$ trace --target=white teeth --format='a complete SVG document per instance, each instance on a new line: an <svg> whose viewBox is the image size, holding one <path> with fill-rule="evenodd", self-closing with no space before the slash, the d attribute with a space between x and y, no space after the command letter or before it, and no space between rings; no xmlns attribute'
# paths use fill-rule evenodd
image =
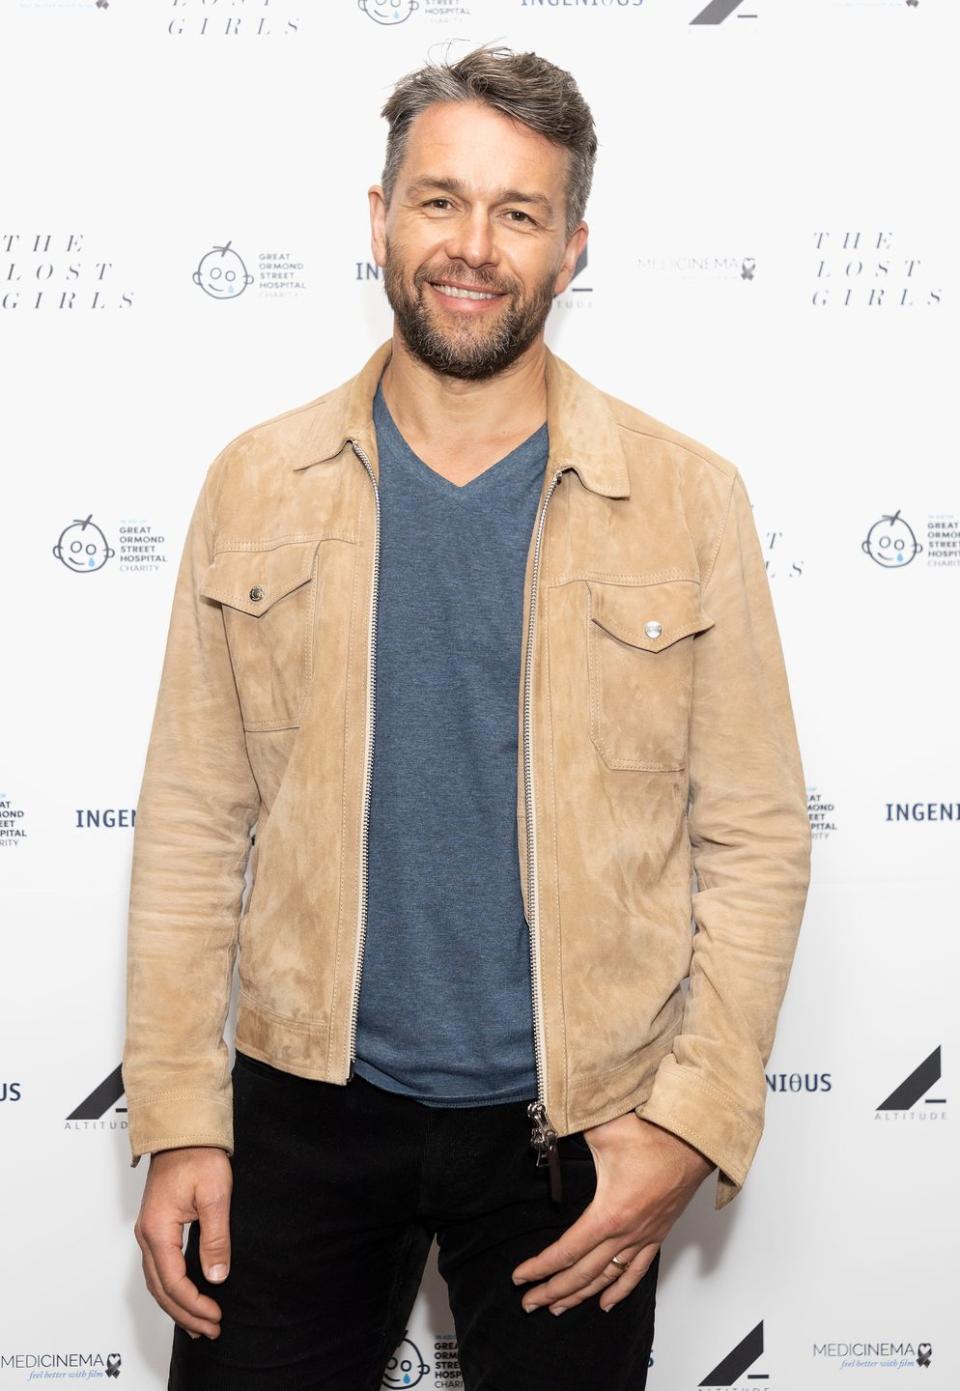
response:
<svg viewBox="0 0 960 1391"><path fill-rule="evenodd" d="M481 292L465 289L444 284L435 284L431 282L441 293L454 297L458 297L474 299L486 299L497 298L496 294L485 292Z"/></svg>

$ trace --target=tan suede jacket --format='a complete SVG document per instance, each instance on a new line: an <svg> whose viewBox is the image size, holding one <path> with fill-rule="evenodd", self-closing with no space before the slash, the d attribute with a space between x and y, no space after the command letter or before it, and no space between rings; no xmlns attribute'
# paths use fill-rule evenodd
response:
<svg viewBox="0 0 960 1391"><path fill-rule="evenodd" d="M555 1166L556 1138L633 1111L697 1146L717 1167L716 1207L727 1205L742 1187L762 1134L768 1062L809 886L811 841L804 779L779 634L749 496L735 466L708 448L593 386L548 349L546 374L549 457L526 565L518 711L517 846L531 951L537 1096L528 1107L537 1162ZM224 1035L235 960L239 971L236 1047L289 1073L345 1085L352 1075L365 930L369 809L373 748L380 508L372 398L392 346L388 339L351 380L306 405L245 430L209 466L183 548L137 812L129 906L126 1033L122 1063L132 1156L190 1144L233 1149L231 1061ZM250 897L242 902L253 827Z"/></svg>

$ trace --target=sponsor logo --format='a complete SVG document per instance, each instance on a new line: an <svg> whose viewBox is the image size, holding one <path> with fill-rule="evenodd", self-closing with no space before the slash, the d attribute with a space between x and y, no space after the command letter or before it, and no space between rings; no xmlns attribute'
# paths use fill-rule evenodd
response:
<svg viewBox="0 0 960 1391"><path fill-rule="evenodd" d="M61 532L51 551L68 571L74 574L100 572L112 559L117 558L117 566L122 573L150 573L158 571L168 560L164 551L166 537L143 518L121 519L118 528L117 546L111 545L104 530L94 521L92 513L83 518L74 518Z"/></svg>
<svg viewBox="0 0 960 1391"><path fill-rule="evenodd" d="M769 1386L769 1374L761 1370L751 1370L764 1353L763 1323L761 1320L697 1385L701 1387L740 1387L741 1383L745 1386L749 1384L746 1378L748 1372L751 1381L761 1379Z"/></svg>
<svg viewBox="0 0 960 1391"><path fill-rule="evenodd" d="M93 1131L118 1130L127 1131L127 1106L119 1104L124 1097L124 1086L122 1076L122 1065L118 1066L95 1087L65 1118L64 1129L75 1131Z"/></svg>
<svg viewBox="0 0 960 1391"><path fill-rule="evenodd" d="M907 1077L897 1084L887 1097L876 1108L876 1119L905 1119L938 1120L946 1118L946 1095L931 1095L931 1090L942 1092L941 1049L937 1046Z"/></svg>
<svg viewBox="0 0 960 1391"><path fill-rule="evenodd" d="M288 298L306 289L303 261L296 259L295 254L289 250L263 249L256 253L257 275L253 274L231 240L205 251L192 274L193 283L211 299L217 301L237 300L252 285L258 296L271 299Z"/></svg>
<svg viewBox="0 0 960 1391"><path fill-rule="evenodd" d="M122 1368L122 1356L117 1352L106 1353L74 1350L17 1352L0 1349L0 1371L11 1370L28 1371L27 1382L57 1380L67 1381L96 1380L103 1378L119 1379Z"/></svg>
<svg viewBox="0 0 960 1391"><path fill-rule="evenodd" d="M382 1379L381 1386L385 1388L412 1388L420 1384L425 1376L431 1369L424 1360L417 1346L409 1335L409 1330L405 1330L405 1335L390 1358ZM459 1366L454 1356L453 1361L454 1381L437 1381L434 1385L462 1385L459 1372ZM441 1374L439 1365L437 1370L438 1378ZM444 1375L448 1374L448 1369L444 1369Z"/></svg>

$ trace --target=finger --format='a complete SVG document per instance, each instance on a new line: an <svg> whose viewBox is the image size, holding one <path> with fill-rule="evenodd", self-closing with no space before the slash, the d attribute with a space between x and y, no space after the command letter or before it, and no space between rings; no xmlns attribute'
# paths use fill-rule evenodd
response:
<svg viewBox="0 0 960 1391"><path fill-rule="evenodd" d="M623 1260L629 1260L632 1254L640 1249L639 1243L630 1244L625 1234L615 1234L599 1244L573 1265L530 1291L522 1300L524 1309L541 1307L547 1304L579 1302L578 1296L585 1299L588 1287L599 1289L616 1279L618 1268L610 1262L615 1254Z"/></svg>
<svg viewBox="0 0 960 1391"><path fill-rule="evenodd" d="M619 1278L609 1288L609 1292L602 1295L599 1302L602 1309L607 1311L627 1296L645 1277L659 1249L659 1244L653 1244L642 1248L630 1261L628 1270L623 1272Z"/></svg>
<svg viewBox="0 0 960 1391"><path fill-rule="evenodd" d="M589 1255L605 1238L618 1239L618 1233L611 1233L609 1220L604 1221L600 1218L598 1205L595 1197L577 1219L563 1232L559 1238L536 1255L514 1268L511 1276L517 1285L545 1279L557 1273L569 1270L582 1258ZM620 1234L619 1239L626 1239Z"/></svg>
<svg viewBox="0 0 960 1391"><path fill-rule="evenodd" d="M142 1247L142 1261L146 1285L149 1291L159 1305L175 1322L183 1327L194 1336L205 1334L214 1339L219 1336L220 1326L218 1322L199 1318L181 1306L166 1293L161 1282L153 1255L148 1244L144 1243Z"/></svg>
<svg viewBox="0 0 960 1391"><path fill-rule="evenodd" d="M618 1285L624 1274L608 1263L602 1274L581 1288L544 1305L553 1315L560 1315L567 1309L581 1303Z"/></svg>
<svg viewBox="0 0 960 1391"><path fill-rule="evenodd" d="M199 1320L175 1303L164 1291L158 1276L154 1259L148 1248L143 1249L143 1269L147 1288L160 1307L170 1316L173 1321L183 1328L194 1338L198 1338L202 1333L213 1338L218 1336L219 1325L211 1321Z"/></svg>
<svg viewBox="0 0 960 1391"><path fill-rule="evenodd" d="M547 1302L546 1306L555 1314L560 1314L568 1308L583 1302L597 1294L603 1295L606 1290L616 1291L616 1298L600 1299L601 1307L606 1310L632 1289L643 1277L658 1248L656 1245L644 1247L635 1246L622 1246L614 1252L628 1267L623 1271L609 1259L600 1272L581 1286ZM628 1284L623 1284L629 1272L631 1278ZM649 1259L644 1260L644 1253L649 1253Z"/></svg>
<svg viewBox="0 0 960 1391"><path fill-rule="evenodd" d="M628 1268L622 1269L609 1261L600 1275L580 1289L549 1304L550 1313L560 1315L568 1308L583 1302L597 1294L601 1294L600 1307L606 1311L631 1291L642 1280L656 1252L657 1247L626 1247L616 1253ZM650 1252L649 1259L644 1260L643 1252ZM608 1297L605 1291L611 1291Z"/></svg>
<svg viewBox="0 0 960 1391"><path fill-rule="evenodd" d="M221 1281L229 1275L230 1253L229 1212L230 1204L230 1190L227 1185L219 1184L214 1188L208 1189L198 1187L195 1200L200 1227L199 1254L202 1268L207 1279L213 1282Z"/></svg>
<svg viewBox="0 0 960 1391"><path fill-rule="evenodd" d="M219 1323L220 1309L215 1300L199 1291L186 1272L186 1264L182 1245L182 1225L175 1220L163 1222L162 1227L145 1229L144 1235L155 1265L158 1281L166 1296L186 1313L203 1321Z"/></svg>

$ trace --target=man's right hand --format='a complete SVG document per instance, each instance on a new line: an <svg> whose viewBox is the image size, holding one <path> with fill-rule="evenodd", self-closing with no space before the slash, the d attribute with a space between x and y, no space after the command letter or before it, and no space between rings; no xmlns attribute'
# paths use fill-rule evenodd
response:
<svg viewBox="0 0 960 1391"><path fill-rule="evenodd" d="M213 1145L171 1148L152 1154L140 1211L133 1230L143 1255L143 1267L147 1287L162 1308L194 1338L204 1333L213 1340L220 1335L221 1307L210 1297L201 1293L187 1275L183 1244L183 1226L197 1218L200 1223L199 1253L202 1268L207 1280L220 1281L228 1276L230 1260L229 1212L232 1189L232 1167L226 1151Z"/></svg>

